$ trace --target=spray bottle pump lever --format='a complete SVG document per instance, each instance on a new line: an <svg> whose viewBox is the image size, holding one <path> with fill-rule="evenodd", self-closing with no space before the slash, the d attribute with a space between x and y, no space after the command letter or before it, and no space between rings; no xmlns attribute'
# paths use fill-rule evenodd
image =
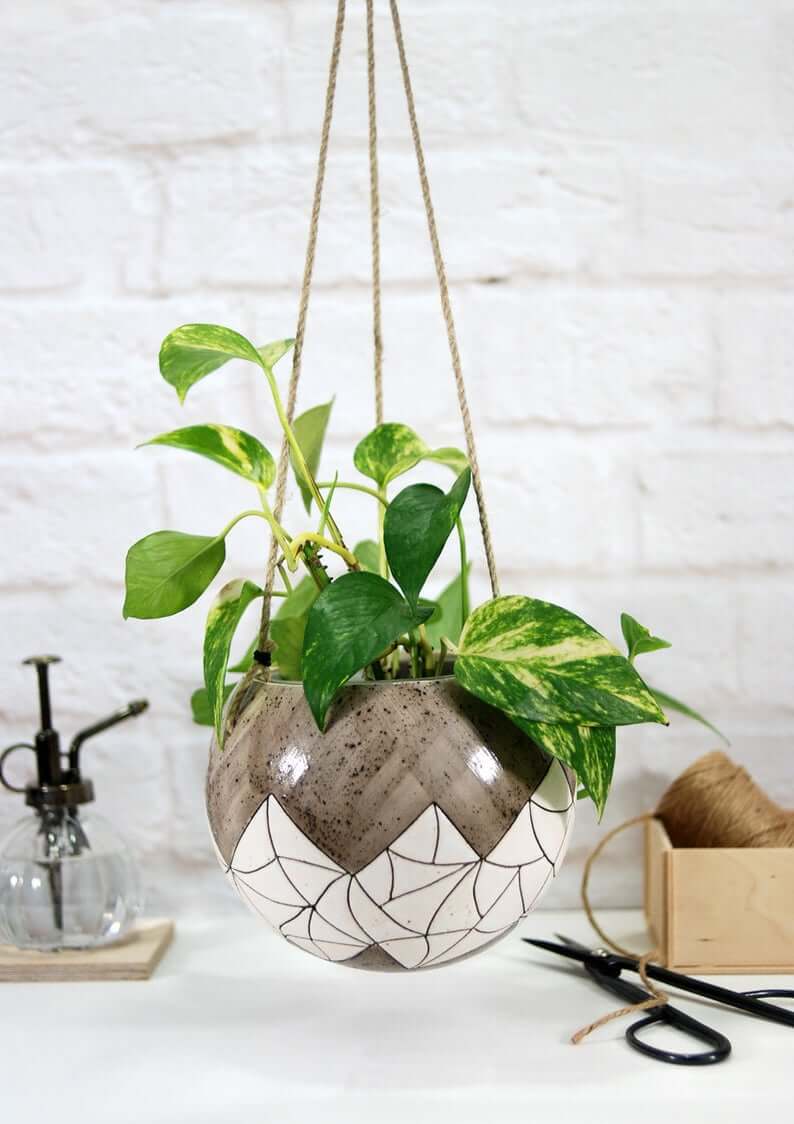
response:
<svg viewBox="0 0 794 1124"><path fill-rule="evenodd" d="M129 718L143 713L149 706L148 699L139 699L132 701L112 714L77 733L70 744L68 758L70 775L79 779L80 771L80 764L79 760L81 747L86 740L108 729Z"/></svg>

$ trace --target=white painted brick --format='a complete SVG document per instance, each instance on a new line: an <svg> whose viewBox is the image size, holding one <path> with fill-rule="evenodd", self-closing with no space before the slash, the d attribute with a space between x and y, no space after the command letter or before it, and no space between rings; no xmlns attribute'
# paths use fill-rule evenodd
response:
<svg viewBox="0 0 794 1124"><path fill-rule="evenodd" d="M283 37L282 11L272 5L260 5L243 13L198 11L198 5L171 10L171 5L139 5L137 12L121 13L97 7L86 19L31 19L6 36L0 55L0 131L8 144L51 155L53 148L66 155L76 148L118 149L123 145L181 144L276 130L279 104L279 43Z"/></svg>
<svg viewBox="0 0 794 1124"><path fill-rule="evenodd" d="M519 124L509 53L504 50L504 35L511 18L488 19L476 0L459 3L413 3L401 5L403 29L423 136L427 139L482 136L502 136L511 125ZM313 4L292 4L289 11L289 37L284 59L285 122L288 133L314 138L319 132L335 13L332 7ZM334 114L334 136L347 139L366 137L367 121L366 43L364 5L348 5ZM388 4L375 8L375 25L378 131L380 141L411 137Z"/></svg>
<svg viewBox="0 0 794 1124"><path fill-rule="evenodd" d="M175 300L108 301L76 305L57 301L0 304L0 332L3 342L4 369L0 387L0 433L7 448L9 442L45 453L70 449L127 448L169 429L210 420L251 428L257 373L251 365L234 362L197 386L181 408L173 389L161 379L158 367L159 346L167 333L185 322L221 323L255 336L256 325L247 300L204 295ZM137 455L146 459L148 450Z"/></svg>
<svg viewBox="0 0 794 1124"><path fill-rule="evenodd" d="M41 168L15 166L3 168L0 177L0 293L44 291L81 285L100 293L115 289L128 277L151 281L156 234L150 209L152 204L145 174L106 166L66 166Z"/></svg>
<svg viewBox="0 0 794 1124"><path fill-rule="evenodd" d="M785 279L794 265L794 209L790 206L791 182L794 165L784 151L754 160L737 159L726 168L717 163L702 163L699 158L677 162L651 160L633 171L637 196L637 227L627 238L622 254L613 263L619 271L636 276Z"/></svg>
<svg viewBox="0 0 794 1124"><path fill-rule="evenodd" d="M154 469L132 453L5 458L2 462L3 493L0 499L0 542L14 544L13 550L4 549L0 563L0 588L62 588L78 584L89 597L92 583L98 581L122 587L125 554L131 540L130 527L141 526L153 530L159 521L159 497Z"/></svg>
<svg viewBox="0 0 794 1124"><path fill-rule="evenodd" d="M738 599L739 621L739 652L741 684L748 706L753 708L758 717L761 708L772 707L794 709L794 695L791 690L794 679L794 645L792 641L792 621L794 617L794 597L788 589L765 590L757 588L742 593Z"/></svg>
<svg viewBox="0 0 794 1124"><path fill-rule="evenodd" d="M702 298L685 292L592 289L582 286L560 289L547 286L523 288L500 286L471 289L459 303L468 369L482 387L482 417L488 422L536 422L583 427L655 425L708 421L713 414L714 380L710 326Z"/></svg>
<svg viewBox="0 0 794 1124"><path fill-rule="evenodd" d="M613 262L625 247L627 197L623 178L601 150L573 160L548 154L492 148L427 153L428 170L450 279L486 278L520 272L567 273L579 268L614 272ZM314 150L282 145L269 151L266 159L235 156L210 160L195 155L180 161L168 176L162 278L168 287L183 288L199 280L210 285L298 285L301 279L316 158ZM331 147L314 276L318 284L346 281L370 283L371 266L366 153ZM413 156L402 151L385 154L382 160L382 265L384 281L436 280Z"/></svg>
<svg viewBox="0 0 794 1124"><path fill-rule="evenodd" d="M486 494L499 563L505 572L511 572L511 592L520 576L531 574L538 569L594 571L620 569L631 563L635 547L631 531L633 501L629 467L613 456L608 448L579 451L575 442L541 435L530 438L510 435L510 431L487 431L480 442L479 457L485 477Z"/></svg>
<svg viewBox="0 0 794 1124"><path fill-rule="evenodd" d="M648 569L676 569L715 570L736 567L779 567L794 564L794 453L732 451L728 448L717 452L656 454L639 465L642 494L641 503L640 549L642 565Z"/></svg>
<svg viewBox="0 0 794 1124"><path fill-rule="evenodd" d="M510 53L524 121L531 130L561 135L571 142L598 139L654 152L661 148L687 155L735 156L745 150L763 151L766 146L780 142L791 127L784 108L792 103L785 46L791 42L791 15L772 0L747 6L742 0L702 0L694 6L670 0L643 6L628 0L604 0L600 2L553 5L510 4L503 22L503 42Z"/></svg>
<svg viewBox="0 0 794 1124"><path fill-rule="evenodd" d="M717 303L717 333L719 356L719 380L718 417L723 423L745 427L779 425L794 426L794 302L789 295L766 294L762 296L750 295L724 295Z"/></svg>

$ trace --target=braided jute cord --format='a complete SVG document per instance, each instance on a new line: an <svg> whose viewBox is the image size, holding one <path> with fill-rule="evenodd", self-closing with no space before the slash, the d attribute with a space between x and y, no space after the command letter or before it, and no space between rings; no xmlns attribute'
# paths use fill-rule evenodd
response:
<svg viewBox="0 0 794 1124"><path fill-rule="evenodd" d="M441 250L419 129L403 34L396 0L389 0L427 222L440 294L457 393L492 593L495 598L499 595L499 585L489 524L447 282L446 270ZM320 214L346 9L345 0L338 0L325 101L313 201L285 413L290 424L294 418L316 250ZM370 201L372 261L373 326L376 424L383 421L383 402L380 252L380 205L378 175L373 0L366 0ZM278 542L271 536L265 579L259 635L259 649L267 652L272 646L269 635L273 587L278 556ZM279 522L284 509L289 461L289 448L286 437L282 440L276 475L276 490L273 512Z"/></svg>
<svg viewBox="0 0 794 1124"><path fill-rule="evenodd" d="M376 425L382 424L384 419L383 400L383 351L381 309L380 244L380 209L377 143L377 129L373 0L366 0L367 54L369 160L370 170L370 205L372 260L372 284L375 412Z"/></svg>
<svg viewBox="0 0 794 1124"><path fill-rule="evenodd" d="M299 302L298 317L285 413L290 424L294 417L314 265L329 141L345 16L345 0L338 0L337 11L329 70L313 201L304 270ZM272 595L279 545L272 534L267 564L259 636L259 650L267 650L271 645L268 638L270 622ZM285 435L282 440L277 470L275 499L273 510L276 521L280 522L284 509L289 461L289 446Z"/></svg>
<svg viewBox="0 0 794 1124"><path fill-rule="evenodd" d="M417 120L415 104L397 1L390 0L390 7L398 50L412 135L429 233L454 374L459 406L466 442L466 448L471 470L490 582L493 598L499 597L499 585L482 482L478 463L474 436L463 376L452 310L449 296L446 270L441 250L421 139Z"/></svg>

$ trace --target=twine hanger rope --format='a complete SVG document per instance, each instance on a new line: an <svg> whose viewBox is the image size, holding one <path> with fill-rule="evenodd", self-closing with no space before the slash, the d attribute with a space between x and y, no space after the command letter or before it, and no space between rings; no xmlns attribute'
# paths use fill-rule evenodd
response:
<svg viewBox="0 0 794 1124"><path fill-rule="evenodd" d="M585 913L592 927L605 944L621 955L638 959L639 974L651 997L640 1003L626 1006L605 1015L577 1031L572 1037L572 1043L578 1044L593 1031L616 1018L656 1007L668 1001L667 995L655 986L646 973L647 964L660 958L660 949L653 949L642 955L617 943L597 921L589 896L589 883L594 864L611 840L626 830L657 818L661 820L674 848L697 848L794 847L794 812L781 808L760 789L744 768L735 764L723 752L715 751L700 757L669 785L655 809L626 820L607 833L588 856L584 867L581 884L581 898Z"/></svg>
<svg viewBox="0 0 794 1124"><path fill-rule="evenodd" d="M463 375L444 261L440 244L421 139L397 0L389 0L420 183L462 423L492 595L499 597L499 584L472 423ZM312 208L285 413L290 424L294 418L314 265L330 135L346 11L346 0L337 0L337 11L330 59ZM378 168L374 29L374 0L366 0L369 164L370 172L370 220L372 247L372 285L375 413L376 425L383 422L383 351L381 309L380 244L380 206ZM270 650L269 632L273 589L278 555L278 542L271 536L265 579L258 647L265 651ZM273 511L277 521L281 520L285 502L290 448L284 437L279 455Z"/></svg>

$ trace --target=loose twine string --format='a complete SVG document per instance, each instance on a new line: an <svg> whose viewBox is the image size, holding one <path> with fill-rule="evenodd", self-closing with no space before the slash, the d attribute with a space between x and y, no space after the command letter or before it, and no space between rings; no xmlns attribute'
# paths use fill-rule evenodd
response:
<svg viewBox="0 0 794 1124"><path fill-rule="evenodd" d="M397 0L389 1L418 170L461 417L477 506L492 595L498 597L499 585L491 534L448 287L445 263L442 254L421 139ZM292 363L285 413L291 425L295 410L316 250L320 214L346 9L345 0L338 0L317 166L317 170ZM380 237L380 206L378 173L373 0L366 0L369 158L370 174L370 218L372 246L372 275L375 411L377 425L383 421L383 350L381 316ZM278 542L272 535L266 570L259 636L259 649L267 652L272 646L269 636L273 586L278 555ZM273 515L279 522L284 509L289 461L289 446L285 437L282 441L277 470Z"/></svg>
<svg viewBox="0 0 794 1124"><path fill-rule="evenodd" d="M584 911L592 927L605 944L621 955L637 959L639 974L651 997L640 1003L626 1006L605 1015L577 1031L570 1040L576 1045L595 1030L617 1018L664 1004L670 998L647 977L647 965L660 957L660 950L653 949L641 956L617 943L597 921L589 896L589 881L594 864L611 840L624 831L657 818L662 821L673 846L689 848L730 847L794 847L794 812L783 809L766 796L742 767L735 764L723 752L715 751L698 759L670 784L654 811L646 812L625 821L607 833L589 855L584 867L581 885L581 895Z"/></svg>

